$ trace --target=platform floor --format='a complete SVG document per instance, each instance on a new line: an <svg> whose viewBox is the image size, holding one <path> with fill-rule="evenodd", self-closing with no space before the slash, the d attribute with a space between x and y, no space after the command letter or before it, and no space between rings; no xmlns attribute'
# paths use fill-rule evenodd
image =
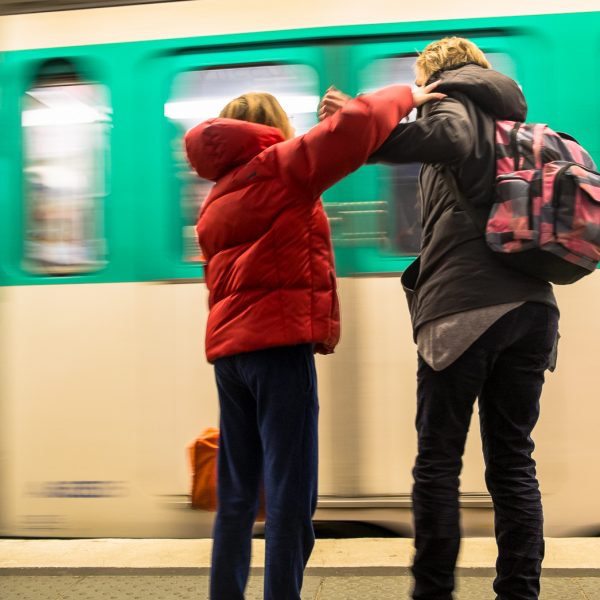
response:
<svg viewBox="0 0 600 600"><path fill-rule="evenodd" d="M61 575L0 575L0 593L3 600L192 600L206 599L208 595L208 575L177 574L82 575L65 573ZM351 573L347 572L316 576L308 574L305 579L302 595L302 600L391 600L408 599L412 583L409 575L370 575L359 572ZM594 577L543 577L540 600L600 600L600 576ZM492 600L494 596L491 586L491 577L466 574L459 576L455 600ZM251 576L246 596L246 600L262 600L262 581L260 576Z"/></svg>
<svg viewBox="0 0 600 600"><path fill-rule="evenodd" d="M208 571L211 540L0 540L0 599L5 600L198 600L208 598ZM412 583L409 568L412 552L412 539L318 540L306 573L302 600L367 600L408 599ZM600 600L600 538L547 539L547 554L542 581L541 600ZM472 538L464 540L459 561L455 600L493 600L492 582L495 547L493 539ZM264 555L264 541L255 539L253 549L253 568L246 596L247 600L262 600L262 562Z"/></svg>

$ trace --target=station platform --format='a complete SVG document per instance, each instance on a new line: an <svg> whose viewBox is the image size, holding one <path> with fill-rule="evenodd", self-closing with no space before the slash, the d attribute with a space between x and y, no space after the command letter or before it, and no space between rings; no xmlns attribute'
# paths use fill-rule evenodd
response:
<svg viewBox="0 0 600 600"><path fill-rule="evenodd" d="M26 540L4 539L0 541L0 599L5 600L196 600L207 598L211 540L157 540L105 539L75 540ZM407 599L412 585L409 568L412 555L412 540L403 538L363 538L359 539L318 539L306 571L302 600L368 600ZM540 600L600 600L600 538L551 538L547 541ZM492 584L496 551L494 539L468 538L463 541L458 564L456 600L493 600ZM246 600L262 600L262 566L264 558L264 539L253 542L253 558L251 575Z"/></svg>

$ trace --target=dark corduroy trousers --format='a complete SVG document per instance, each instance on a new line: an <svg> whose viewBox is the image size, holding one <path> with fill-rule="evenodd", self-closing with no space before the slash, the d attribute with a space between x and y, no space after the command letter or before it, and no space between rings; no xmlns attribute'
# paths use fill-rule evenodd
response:
<svg viewBox="0 0 600 600"><path fill-rule="evenodd" d="M537 600L539 596L541 567L544 551L542 503L532 453L534 449L531 433L539 417L541 390L557 336L558 314L556 310L543 304L527 303L508 313L491 326L457 361L442 371L435 372L419 357L416 425L418 434L418 454L414 470L413 498L416 553L413 566L414 583L413 600L451 600L454 587L454 570L460 542L459 509L459 477L466 438L475 399L479 398L480 427L486 470L486 483L494 504L496 538L498 547L497 574L494 584L497 600Z"/></svg>
<svg viewBox="0 0 600 600"><path fill-rule="evenodd" d="M217 360L215 366L220 406L220 444L218 460L218 509L214 529L210 592L210 600L242 600L249 573L252 531L258 505L260 482L264 480L266 505L264 599L269 600L299 600L304 569L314 545L312 518L317 502L318 430L318 406L316 372L312 344L275 348L235 355Z"/></svg>

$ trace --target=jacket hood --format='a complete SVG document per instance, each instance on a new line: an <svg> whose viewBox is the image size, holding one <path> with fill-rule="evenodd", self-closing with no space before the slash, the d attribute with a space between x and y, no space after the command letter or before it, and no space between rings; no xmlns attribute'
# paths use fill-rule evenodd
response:
<svg viewBox="0 0 600 600"><path fill-rule="evenodd" d="M494 70L485 68L475 64L464 64L457 67L439 71L432 76L428 83L439 80L441 82L435 91L445 93L451 96L456 92L466 95L483 110L498 120L524 121L527 114L527 106L524 96L516 82L510 78Z"/></svg>
<svg viewBox="0 0 600 600"><path fill-rule="evenodd" d="M285 140L280 130L274 127L240 120L224 118L217 118L208 120L198 125L187 132L184 139L187 156L191 165L200 177L210 180L215 181L234 168L244 164L272 145Z"/></svg>

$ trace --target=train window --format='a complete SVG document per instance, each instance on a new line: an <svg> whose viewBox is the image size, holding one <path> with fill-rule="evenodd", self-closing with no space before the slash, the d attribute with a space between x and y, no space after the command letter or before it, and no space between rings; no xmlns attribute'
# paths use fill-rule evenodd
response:
<svg viewBox="0 0 600 600"><path fill-rule="evenodd" d="M200 205L212 186L212 182L198 178L189 168L183 150L182 137L187 130L205 119L218 116L221 110L229 101L246 92L253 91L269 92L277 98L289 116L297 134L304 133L317 122L316 113L319 100L319 85L317 72L309 66L298 64L271 64L239 67L214 68L181 73L175 79L171 96L165 107L165 116L175 125L173 152L179 182L181 210L182 258L186 263L200 260L195 231L195 225Z"/></svg>
<svg viewBox="0 0 600 600"><path fill-rule="evenodd" d="M419 253L421 233L420 197L418 183L419 163L380 167L384 175L379 180L383 190L382 195L387 198L388 215L387 221L387 230L382 238L382 245L394 253L403 256L414 256ZM382 58L371 63L364 73L363 84L363 91L367 92L393 83L413 86L415 77L413 68L416 56L403 56ZM502 53L487 53L486 56L495 69L514 78L516 69L510 57ZM413 121L416 117L416 109L406 117L405 121Z"/></svg>
<svg viewBox="0 0 600 600"><path fill-rule="evenodd" d="M101 85L80 80L72 73L68 76L40 77L25 94L22 115L24 158L24 267L30 272L49 275L64 275L97 271L106 263L106 243L104 237L104 200L107 193L107 168L108 140L111 117L107 92Z"/></svg>

